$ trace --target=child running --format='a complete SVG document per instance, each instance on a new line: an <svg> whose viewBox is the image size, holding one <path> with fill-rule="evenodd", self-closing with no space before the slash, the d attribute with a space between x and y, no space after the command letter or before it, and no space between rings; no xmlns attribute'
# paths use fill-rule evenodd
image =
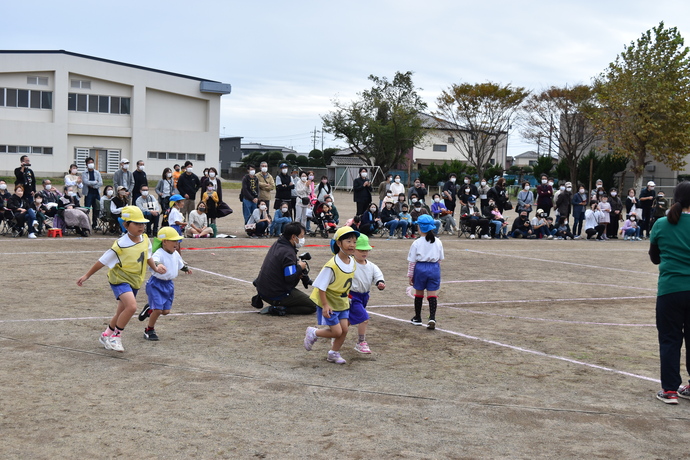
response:
<svg viewBox="0 0 690 460"><path fill-rule="evenodd" d="M410 322L414 325L422 326L421 312L425 289L427 293L427 298L429 305L429 317L427 329L433 330L436 326L437 292L440 287L441 272L440 267L440 261L444 259L443 245L439 239L435 238L433 231L436 227L432 217L424 213L417 220L421 236L413 242L408 254L408 273L409 283L415 290L414 303L415 315Z"/></svg>
<svg viewBox="0 0 690 460"><path fill-rule="evenodd" d="M121 333L137 310L136 296L143 283L145 276L146 264L157 274L165 274L167 270L164 265L156 265L152 257L150 241L145 233L146 225L149 221L145 219L141 210L135 206L127 206L122 209L121 214L127 233L118 239L101 257L76 283L79 287L96 272L105 266L109 267L108 278L117 302L116 312L105 331L99 336L99 341L106 349L121 352L125 351L121 341Z"/></svg>
<svg viewBox="0 0 690 460"><path fill-rule="evenodd" d="M346 360L341 357L339 351L344 342L348 329L349 307L348 296L356 267L355 261L353 257L359 232L345 225L336 231L330 245L334 256L326 263L313 283L314 289L310 297L317 305L317 315L318 325L328 325L329 329L318 329L314 327L307 327L304 343L304 347L307 351L311 350L318 337L334 339L326 361L338 364L345 364Z"/></svg>
<svg viewBox="0 0 690 460"><path fill-rule="evenodd" d="M349 297L350 303L349 321L351 326L357 326L358 330L358 339L354 349L360 353L369 354L371 351L366 341L366 331L369 318L366 308L369 298L369 293L371 285L376 285L379 290L385 289L385 281L382 273L378 266L372 262L367 260L369 253L372 248L369 243L369 238L362 233L357 239L354 256L356 263L356 268Z"/></svg>
<svg viewBox="0 0 690 460"><path fill-rule="evenodd" d="M181 270L189 275L191 272L178 252L178 241L183 239L173 227L165 227L159 230L157 237L161 243L161 247L154 252L152 257L156 265L163 264L167 269L166 273L162 274L154 272L146 284L146 293L148 297L148 302L138 316L139 321L144 321L148 316L149 320L144 332L144 338L151 341L158 341L159 339L155 330L155 324L160 315L166 315L170 313L174 297L174 280Z"/></svg>

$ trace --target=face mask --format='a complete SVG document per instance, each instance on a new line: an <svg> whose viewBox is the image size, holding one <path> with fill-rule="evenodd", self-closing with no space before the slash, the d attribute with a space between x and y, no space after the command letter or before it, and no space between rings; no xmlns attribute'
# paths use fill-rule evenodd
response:
<svg viewBox="0 0 690 460"><path fill-rule="evenodd" d="M617 192L611 192L611 196L615 197L616 195L617 197Z"/></svg>
<svg viewBox="0 0 690 460"><path fill-rule="evenodd" d="M204 207L200 207L199 206L198 211L203 213L204 211L205 213L206 208Z"/></svg>
<svg viewBox="0 0 690 460"><path fill-rule="evenodd" d="M107 196L112 196L113 194L113 190L109 190L106 192Z"/></svg>
<svg viewBox="0 0 690 460"><path fill-rule="evenodd" d="M464 179L464 183L467 184L471 183L470 182L470 180L468 179Z"/></svg>
<svg viewBox="0 0 690 460"><path fill-rule="evenodd" d="M400 183L401 179L400 178L396 178L395 181L396 183Z"/></svg>
<svg viewBox="0 0 690 460"><path fill-rule="evenodd" d="M528 185L527 184L524 188L524 190L530 190L530 186Z"/></svg>
<svg viewBox="0 0 690 460"><path fill-rule="evenodd" d="M320 182L323 184L327 184L328 181L325 179Z"/></svg>
<svg viewBox="0 0 690 460"><path fill-rule="evenodd" d="M127 192L123 190L118 193L122 196L125 196Z"/></svg>
<svg viewBox="0 0 690 460"><path fill-rule="evenodd" d="M7 189L7 185L5 184L0 184L0 190L5 190Z"/></svg>
<svg viewBox="0 0 690 460"><path fill-rule="evenodd" d="M186 167L186 172L187 172L191 174L193 172L193 168L192 167L188 167L187 169Z"/></svg>
<svg viewBox="0 0 690 460"><path fill-rule="evenodd" d="M553 186L555 184L553 182L549 181L548 184L549 186Z"/></svg>
<svg viewBox="0 0 690 460"><path fill-rule="evenodd" d="M415 198L414 197L411 201L413 202L411 203L417 203L418 200Z"/></svg>
<svg viewBox="0 0 690 460"><path fill-rule="evenodd" d="M451 177L453 178L450 178L451 183L455 183L457 179L455 177Z"/></svg>
<svg viewBox="0 0 690 460"><path fill-rule="evenodd" d="M485 187L487 183L483 181L481 183L482 188L484 185Z"/></svg>
<svg viewBox="0 0 690 460"><path fill-rule="evenodd" d="M24 164L25 167L30 167L31 165L31 163L29 162L27 162L25 163Z"/></svg>
<svg viewBox="0 0 690 460"><path fill-rule="evenodd" d="M287 213L288 212L288 208L281 208L281 212L283 213Z"/></svg>
<svg viewBox="0 0 690 460"><path fill-rule="evenodd" d="M282 168L284 169L281 169L282 174L286 174L288 173L288 169L286 168Z"/></svg>
<svg viewBox="0 0 690 460"><path fill-rule="evenodd" d="M145 197L149 195L149 191L143 191L142 190L141 195Z"/></svg>
<svg viewBox="0 0 690 460"><path fill-rule="evenodd" d="M123 164L122 169L126 171L127 170L129 169L129 164Z"/></svg>
<svg viewBox="0 0 690 460"><path fill-rule="evenodd" d="M586 191L584 189L580 189L579 192L581 194L582 194Z"/></svg>
<svg viewBox="0 0 690 460"><path fill-rule="evenodd" d="M175 170L176 172L180 172L180 168L175 168Z"/></svg>
<svg viewBox="0 0 690 460"><path fill-rule="evenodd" d="M70 173L73 175L76 175L77 173L77 169L71 169Z"/></svg>
<svg viewBox="0 0 690 460"><path fill-rule="evenodd" d="M390 182L388 183L393 182L393 177L388 177L388 182Z"/></svg>
<svg viewBox="0 0 690 460"><path fill-rule="evenodd" d="M654 186L650 186L649 189L650 190L654 190L655 187Z"/></svg>
<svg viewBox="0 0 690 460"><path fill-rule="evenodd" d="M547 184L548 181L546 180L541 180L542 185L543 184Z"/></svg>
<svg viewBox="0 0 690 460"><path fill-rule="evenodd" d="M88 163L87 166L88 169L94 169L95 166L94 163Z"/></svg>
<svg viewBox="0 0 690 460"><path fill-rule="evenodd" d="M36 202L35 203L39 205L42 204L42 200L38 199L34 201Z"/></svg>
<svg viewBox="0 0 690 460"><path fill-rule="evenodd" d="M571 187L567 187L566 190L567 191L569 192L573 189Z"/></svg>
<svg viewBox="0 0 690 460"><path fill-rule="evenodd" d="M391 197L392 195L392 193L387 193L387 197Z"/></svg>
<svg viewBox="0 0 690 460"><path fill-rule="evenodd" d="M465 189L465 193L468 194L470 193L470 189Z"/></svg>
<svg viewBox="0 0 690 460"><path fill-rule="evenodd" d="M249 174L250 176L254 176L255 174L255 170L249 170Z"/></svg>
<svg viewBox="0 0 690 460"><path fill-rule="evenodd" d="M52 185L51 184L47 184L46 186L45 184L45 190L50 190L52 189Z"/></svg>
<svg viewBox="0 0 690 460"><path fill-rule="evenodd" d="M268 169L267 167L261 167L261 171L264 173L266 173Z"/></svg>
<svg viewBox="0 0 690 460"><path fill-rule="evenodd" d="M368 174L367 172L363 172L359 175L361 175L361 177L365 179L365 177L366 179Z"/></svg>
<svg viewBox="0 0 690 460"><path fill-rule="evenodd" d="M372 212L376 212L377 207L376 209L376 207L371 207L370 210Z"/></svg>
<svg viewBox="0 0 690 460"><path fill-rule="evenodd" d="M216 177L216 173L214 172L209 172L209 177L212 179Z"/></svg>
<svg viewBox="0 0 690 460"><path fill-rule="evenodd" d="M171 174L170 172L166 174L166 177L169 178L167 179L172 178L172 172Z"/></svg>
<svg viewBox="0 0 690 460"><path fill-rule="evenodd" d="M76 195L76 193L74 192L68 192L67 195L71 197L77 196Z"/></svg>
<svg viewBox="0 0 690 460"><path fill-rule="evenodd" d="M298 242L295 246L296 248L300 248L304 246L306 238L300 238L299 237Z"/></svg>
<svg viewBox="0 0 690 460"><path fill-rule="evenodd" d="M207 190L209 193L214 191L214 188L212 187L208 187Z"/></svg>
<svg viewBox="0 0 690 460"><path fill-rule="evenodd" d="M565 189L564 185L563 187L562 185L560 188L561 191L564 191Z"/></svg>
<svg viewBox="0 0 690 460"><path fill-rule="evenodd" d="M262 205L258 208L262 211L265 211L266 210L266 206L264 205Z"/></svg>
<svg viewBox="0 0 690 460"><path fill-rule="evenodd" d="M138 168L140 171L144 171L145 170L145 166L143 165L139 165Z"/></svg>
<svg viewBox="0 0 690 460"><path fill-rule="evenodd" d="M308 175L308 180L312 181L314 178L314 177L315 176L311 175L309 177Z"/></svg>
<svg viewBox="0 0 690 460"><path fill-rule="evenodd" d="M436 203L440 202L440 198L434 198L434 200Z"/></svg>
<svg viewBox="0 0 690 460"><path fill-rule="evenodd" d="M630 217L631 222L632 221L635 221L637 219L634 217Z"/></svg>
<svg viewBox="0 0 690 460"><path fill-rule="evenodd" d="M307 177L305 176L304 176L300 178L302 182L306 182L307 181Z"/></svg>

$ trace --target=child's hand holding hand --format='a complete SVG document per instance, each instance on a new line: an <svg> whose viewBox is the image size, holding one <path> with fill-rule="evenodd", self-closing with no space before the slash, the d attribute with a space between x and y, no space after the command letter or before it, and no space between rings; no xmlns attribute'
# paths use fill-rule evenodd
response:
<svg viewBox="0 0 690 460"><path fill-rule="evenodd" d="M167 268L162 264L157 264L159 265L156 265L155 271L160 274L164 274L167 272Z"/></svg>

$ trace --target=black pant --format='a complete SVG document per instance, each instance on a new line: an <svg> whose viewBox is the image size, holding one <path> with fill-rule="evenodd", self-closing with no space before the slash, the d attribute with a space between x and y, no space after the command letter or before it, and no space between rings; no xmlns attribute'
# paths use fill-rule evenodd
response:
<svg viewBox="0 0 690 460"><path fill-rule="evenodd" d="M608 224L606 233L609 238L617 237L618 232L619 228L619 219L617 214L611 213L611 222Z"/></svg>
<svg viewBox="0 0 690 460"><path fill-rule="evenodd" d="M641 235L644 236L646 230L646 235L648 238L651 232L651 228L650 223L652 215L652 208L651 207L647 208L642 208L642 221L640 226L641 228Z"/></svg>
<svg viewBox="0 0 690 460"><path fill-rule="evenodd" d="M690 375L690 355L688 351L688 344L690 340L690 291L682 291L656 297L656 321L658 333L660 361L661 387L667 391L676 391L682 383L680 368L681 349L684 339L686 346L686 370Z"/></svg>
<svg viewBox="0 0 690 460"><path fill-rule="evenodd" d="M317 306L306 293L296 288L293 288L289 295L277 301L270 301L264 298L263 300L275 306L281 306L285 308L285 314L304 315L315 314Z"/></svg>
<svg viewBox="0 0 690 460"><path fill-rule="evenodd" d="M590 239L596 234L597 239L600 239L605 229L604 225L599 223L596 227L587 229L586 228L585 232L587 235L587 239Z"/></svg>
<svg viewBox="0 0 690 460"><path fill-rule="evenodd" d="M367 212L367 207L372 203L362 202L356 202L356 215L360 216L366 212Z"/></svg>

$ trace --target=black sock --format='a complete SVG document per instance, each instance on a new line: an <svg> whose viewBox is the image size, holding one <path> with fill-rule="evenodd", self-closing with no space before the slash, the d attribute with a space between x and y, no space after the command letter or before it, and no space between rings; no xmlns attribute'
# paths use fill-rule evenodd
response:
<svg viewBox="0 0 690 460"><path fill-rule="evenodd" d="M435 296L430 296L429 298L428 296L429 309L430 313L429 314L429 319L435 321L435 315L437 308L437 297Z"/></svg>
<svg viewBox="0 0 690 460"><path fill-rule="evenodd" d="M421 313L422 307L423 297L419 297L415 296L414 300L415 316L416 319L421 319Z"/></svg>

